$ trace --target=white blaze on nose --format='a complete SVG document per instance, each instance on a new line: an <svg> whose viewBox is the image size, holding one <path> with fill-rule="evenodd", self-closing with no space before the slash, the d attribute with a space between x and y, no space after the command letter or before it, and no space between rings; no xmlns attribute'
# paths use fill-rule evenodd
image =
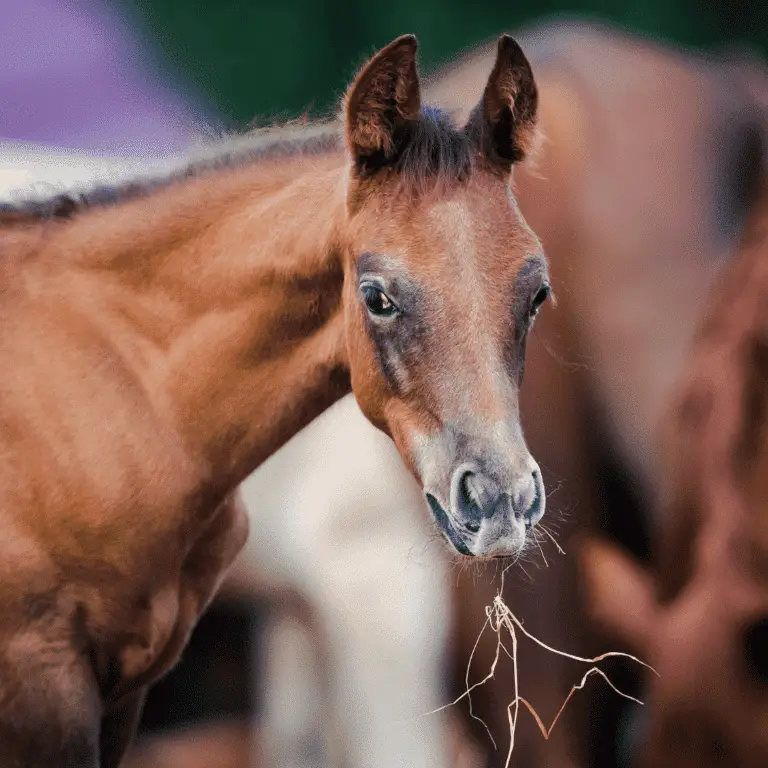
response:
<svg viewBox="0 0 768 768"><path fill-rule="evenodd" d="M489 326L490 312L487 294L489 281L482 275L479 263L473 218L467 205L459 201L445 201L436 204L429 213L436 230L441 234L446 268L446 291L450 291L454 300L445 310L456 316L447 315L443 317L443 328L453 335L446 347L454 353L452 358L446 360L446 375L438 396L449 402L440 402L446 410L445 416L467 414L477 407L478 398L492 404L502 413L508 406L506 391L509 386L509 377Z"/></svg>

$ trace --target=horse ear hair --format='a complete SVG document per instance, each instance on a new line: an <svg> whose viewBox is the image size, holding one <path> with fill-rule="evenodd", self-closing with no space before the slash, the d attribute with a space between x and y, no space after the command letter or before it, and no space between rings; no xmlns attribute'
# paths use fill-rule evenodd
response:
<svg viewBox="0 0 768 768"><path fill-rule="evenodd" d="M510 36L505 34L499 38L496 62L490 75L481 101L473 110L465 129L477 142L482 153L489 161L509 172L513 165L523 160L535 144L538 101L538 93L531 66L518 43Z"/></svg>
<svg viewBox="0 0 768 768"><path fill-rule="evenodd" d="M346 139L356 170L362 175L393 162L407 137L409 124L417 119L420 111L420 89L416 63L417 39L412 35L405 35L398 38L377 53L361 70L348 90L345 100Z"/></svg>

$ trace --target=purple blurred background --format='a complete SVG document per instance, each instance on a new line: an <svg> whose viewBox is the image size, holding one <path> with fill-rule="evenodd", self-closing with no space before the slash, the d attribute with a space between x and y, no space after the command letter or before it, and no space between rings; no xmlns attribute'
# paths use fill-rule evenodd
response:
<svg viewBox="0 0 768 768"><path fill-rule="evenodd" d="M183 148L198 131L199 123L210 120L212 110L187 86L159 70L159 59L139 38L126 19L100 2L79 0L0 0L0 104L0 141L14 141L83 150L99 154L126 154L155 157Z"/></svg>

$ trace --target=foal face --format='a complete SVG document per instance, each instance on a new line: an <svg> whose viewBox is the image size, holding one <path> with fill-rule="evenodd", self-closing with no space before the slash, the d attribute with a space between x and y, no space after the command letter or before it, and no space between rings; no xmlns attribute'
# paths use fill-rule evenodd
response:
<svg viewBox="0 0 768 768"><path fill-rule="evenodd" d="M394 439L404 459L421 482L438 526L460 554L497 557L516 553L523 547L526 531L542 517L545 500L541 472L523 442L517 397L523 376L526 339L535 315L549 293L547 266L538 239L524 222L507 183L512 162L522 155L535 113L535 89L527 62L510 38L501 38L498 60L484 98L467 127L460 132L441 115L416 112L407 99L418 100L418 86L411 60L415 49L406 37L383 51L368 67L393 66L387 78L374 76L373 87L393 86L395 96L371 100L386 105L400 98L418 125L397 127L398 114L386 116L378 125L391 126L392 158L359 154L350 182L350 221L345 280L347 339L354 392L364 413ZM419 156L425 147L394 145L399 140L417 142L428 135L427 157ZM355 117L347 114L351 148L355 151ZM411 173L433 174L416 188ZM365 69L352 89L366 86ZM347 104L359 107L362 99L349 96ZM373 119L368 111L363 128L369 131Z"/></svg>

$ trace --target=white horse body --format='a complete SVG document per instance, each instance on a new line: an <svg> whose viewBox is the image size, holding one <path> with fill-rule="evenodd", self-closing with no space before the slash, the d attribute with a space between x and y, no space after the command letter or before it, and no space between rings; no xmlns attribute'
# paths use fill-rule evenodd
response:
<svg viewBox="0 0 768 768"><path fill-rule="evenodd" d="M271 578L280 577L309 597L330 640L332 699L336 723L343 726L347 760L355 768L438 768L448 764L444 716L425 714L445 703L446 694L440 684L449 613L445 558L439 545L431 539L420 489L403 465L394 445L364 418L351 395L328 410L267 461L241 487L241 495L251 515L254 529L238 566L238 576L251 562L259 573L266 564ZM270 752L286 755L288 738Z"/></svg>

